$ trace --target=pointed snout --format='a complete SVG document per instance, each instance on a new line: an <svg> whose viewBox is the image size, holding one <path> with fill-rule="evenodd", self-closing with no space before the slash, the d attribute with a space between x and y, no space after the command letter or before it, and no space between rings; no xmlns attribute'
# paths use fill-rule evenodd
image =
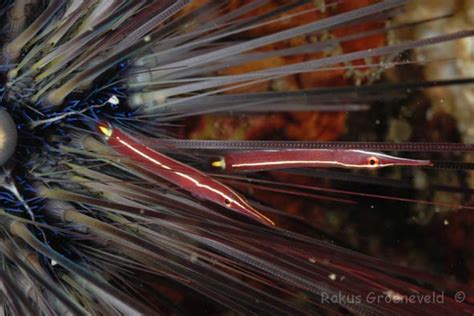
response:
<svg viewBox="0 0 474 316"><path fill-rule="evenodd" d="M429 160L425 160L409 159L404 158L392 157L388 159L385 156L383 159L382 167L387 166L405 166L418 167L422 167L433 166L433 162Z"/></svg>

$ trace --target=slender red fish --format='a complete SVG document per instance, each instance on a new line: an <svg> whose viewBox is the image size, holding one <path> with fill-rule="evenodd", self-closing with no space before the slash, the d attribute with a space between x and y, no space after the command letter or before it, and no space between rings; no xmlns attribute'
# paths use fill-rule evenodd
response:
<svg viewBox="0 0 474 316"><path fill-rule="evenodd" d="M233 152L225 154L221 159L212 163L213 167L219 167L228 171L254 171L280 169L312 167L319 168L335 167L336 168L361 168L372 169L390 166L431 166L433 162L426 160L420 160L401 158L380 153L361 150L323 149L303 149L299 150L273 150Z"/></svg>
<svg viewBox="0 0 474 316"><path fill-rule="evenodd" d="M203 200L207 200L223 206L228 209L255 219L264 224L273 226L274 222L251 206L245 199L235 191L198 170L151 149L120 130L112 127L106 123L102 122L97 125L97 130L104 135L109 146L117 153L132 160L156 175L174 184L195 196Z"/></svg>

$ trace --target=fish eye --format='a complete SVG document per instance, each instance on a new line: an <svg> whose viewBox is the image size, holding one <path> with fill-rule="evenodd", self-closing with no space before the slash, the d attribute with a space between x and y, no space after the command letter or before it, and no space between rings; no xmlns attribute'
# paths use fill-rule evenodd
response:
<svg viewBox="0 0 474 316"><path fill-rule="evenodd" d="M373 156L368 158L368 165L372 167L375 167L379 165L379 159L376 157Z"/></svg>
<svg viewBox="0 0 474 316"><path fill-rule="evenodd" d="M224 202L226 206L226 207L230 207L232 203L230 199L225 199Z"/></svg>

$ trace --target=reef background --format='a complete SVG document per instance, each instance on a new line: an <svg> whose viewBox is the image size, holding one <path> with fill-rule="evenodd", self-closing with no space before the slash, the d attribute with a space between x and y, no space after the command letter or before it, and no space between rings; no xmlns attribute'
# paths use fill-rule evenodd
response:
<svg viewBox="0 0 474 316"><path fill-rule="evenodd" d="M403 265L446 276L463 283L474 284L474 254L469 251L474 245L473 238L474 215L467 212L436 210L431 206L392 203L388 201L363 201L356 207L347 207L342 211L326 207L313 200L253 191L259 199L271 205L282 207L288 212L304 219L307 225L288 223L294 230L314 233L310 227L315 227L321 232L320 237L326 238L353 249ZM330 141L338 140L357 141L422 142L471 142L472 116L466 114L472 111L472 85L450 88L437 88L411 92L407 98L373 104L368 112L336 113L321 113L309 112L234 116L208 115L185 122L187 129L184 136L194 139L284 139ZM437 47L409 53L399 59L414 60L441 59L456 56L456 60L443 61L425 65L408 65L382 71L360 68L352 70L328 71L288 77L252 87L250 92L291 90L388 82L401 82L472 77L471 67L473 59L469 52L471 38ZM403 14L388 23L394 25L455 12L452 18L422 25L410 33L394 32L388 35L377 35L343 44L338 49L348 52L364 48L377 47L404 39L421 38L435 34L471 27L473 19L468 22L473 10L465 1L414 1L406 7L407 14ZM468 187L469 171L451 172L427 170L405 170L386 171L392 179L410 179L421 188L428 183L448 184ZM268 67L296 62L293 57L277 57L226 70L226 74L236 74ZM406 195L416 198L432 197L435 201L462 202L469 206L473 204L470 196L446 193L431 195L427 193L423 195L407 191ZM334 9L321 13L321 17L367 5L378 1L361 0L343 2ZM343 28L324 34L323 37L336 37L376 28L380 23L365 23L359 28ZM292 182L315 185L328 182L302 176L292 176ZM308 36L298 39L299 43L288 41L280 45L287 47L303 43L317 42L318 38ZM249 38L275 31L262 29L257 33L247 34ZM288 22L295 26L306 22L302 19ZM448 75L442 73L448 67L457 68ZM286 177L276 173L273 178L284 181ZM376 190L381 194L391 193L382 187ZM281 1L274 0L270 5L278 6ZM237 6L247 1L232 1ZM341 186L351 190L351 184Z"/></svg>

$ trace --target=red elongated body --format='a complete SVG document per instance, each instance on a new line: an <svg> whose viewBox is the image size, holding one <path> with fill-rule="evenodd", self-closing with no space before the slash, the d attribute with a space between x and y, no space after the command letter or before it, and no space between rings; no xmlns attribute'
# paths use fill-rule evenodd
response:
<svg viewBox="0 0 474 316"><path fill-rule="evenodd" d="M273 226L274 222L252 207L245 199L232 189L217 181L200 171L160 153L142 144L132 137L117 129L112 127L106 123L99 123L97 128L100 133L106 136L107 143L116 152L121 155L130 159L154 174L172 183L195 196L201 199L210 201L227 208L233 211L247 216L257 220L262 223Z"/></svg>
<svg viewBox="0 0 474 316"><path fill-rule="evenodd" d="M230 171L254 171L278 169L311 167L320 168L334 167L337 168L361 168L372 169L390 166L431 166L433 162L426 160L420 160L401 158L380 153L361 150L325 149L304 149L299 150L276 150L254 151L238 152L225 154L219 161L215 161L212 165Z"/></svg>

